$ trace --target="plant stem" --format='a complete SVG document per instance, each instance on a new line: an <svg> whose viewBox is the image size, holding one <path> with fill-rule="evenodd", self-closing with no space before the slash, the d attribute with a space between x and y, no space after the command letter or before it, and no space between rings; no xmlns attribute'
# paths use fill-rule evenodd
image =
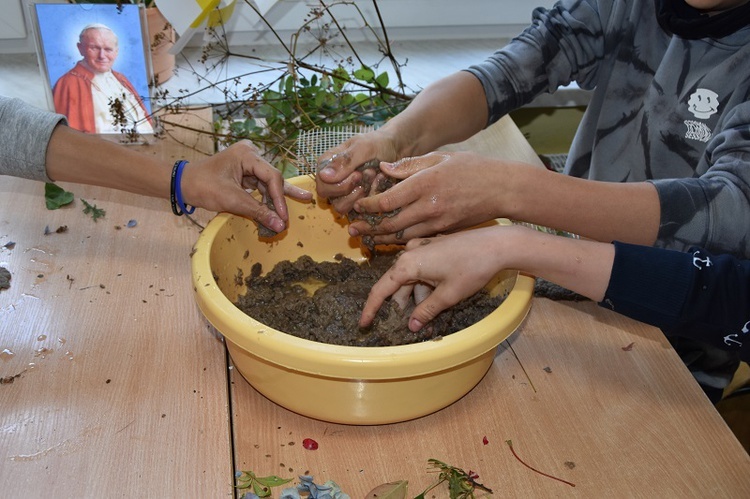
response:
<svg viewBox="0 0 750 499"><path fill-rule="evenodd" d="M510 449L514 457L522 464L533 471L539 474L557 481L564 483L573 487L575 487L575 484L571 482L565 480L548 474L540 471L531 466L522 460L516 453L513 447L511 440L505 440Z"/></svg>
<svg viewBox="0 0 750 499"><path fill-rule="evenodd" d="M381 28L383 32L384 42L384 55L388 58L392 65L397 76L399 84L399 88L404 88L401 72L401 69L392 52L388 35L379 7L377 0L373 0L373 4L376 11Z"/></svg>

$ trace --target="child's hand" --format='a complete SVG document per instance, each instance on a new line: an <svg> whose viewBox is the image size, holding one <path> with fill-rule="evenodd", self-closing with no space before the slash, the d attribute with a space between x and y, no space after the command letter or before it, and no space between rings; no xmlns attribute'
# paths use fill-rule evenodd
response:
<svg viewBox="0 0 750 499"><path fill-rule="evenodd" d="M403 300L401 287L420 284L414 288L420 290L420 296L415 296L416 307L410 316L409 327L410 331L418 331L441 312L475 293L487 284L502 267L502 256L497 241L504 227L489 227L433 238L411 240L394 264L372 288L360 318L360 326L365 327L371 324L382 303L390 296ZM426 294L424 285L428 286L434 290Z"/></svg>

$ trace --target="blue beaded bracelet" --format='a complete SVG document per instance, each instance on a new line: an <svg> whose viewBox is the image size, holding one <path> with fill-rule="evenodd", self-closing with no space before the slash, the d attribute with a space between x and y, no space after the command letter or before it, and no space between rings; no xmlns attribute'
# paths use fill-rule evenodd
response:
<svg viewBox="0 0 750 499"><path fill-rule="evenodd" d="M171 207L174 214L178 216L185 214L191 214L195 211L195 207L186 205L185 204L182 197L181 186L181 178L184 167L189 161L184 160L179 160L174 164L171 177L170 196Z"/></svg>

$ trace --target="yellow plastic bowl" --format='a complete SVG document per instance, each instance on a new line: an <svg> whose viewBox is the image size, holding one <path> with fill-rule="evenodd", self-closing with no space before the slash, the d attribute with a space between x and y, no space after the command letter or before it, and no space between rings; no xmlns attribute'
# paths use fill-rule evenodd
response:
<svg viewBox="0 0 750 499"><path fill-rule="evenodd" d="M336 423L363 425L385 424L409 420L435 412L455 402L479 383L492 364L497 346L511 334L523 320L530 306L534 279L511 270L502 272L489 284L493 294L507 293L507 297L499 307L484 319L469 327L435 341L388 347L357 347L332 345L299 338L271 328L247 315L234 305L246 286L237 279L240 270L247 277L253 264L260 262L264 273L270 271L279 261L296 259L305 254L317 261L332 261L338 253L358 261L366 259L358 240L348 235L346 222L318 199L314 204L288 200L290 218L288 230L270 239L260 240L254 222L233 215L219 214L209 223L198 239L192 259L192 277L198 305L209 322L224 336L234 366L253 387L269 399L290 410L309 417ZM314 180L305 175L289 180L296 185L314 192ZM493 223L509 223L503 219Z"/></svg>

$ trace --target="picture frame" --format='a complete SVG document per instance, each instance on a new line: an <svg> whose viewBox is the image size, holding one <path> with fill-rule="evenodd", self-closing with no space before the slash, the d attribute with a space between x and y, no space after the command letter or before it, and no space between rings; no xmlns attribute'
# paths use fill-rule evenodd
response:
<svg viewBox="0 0 750 499"><path fill-rule="evenodd" d="M144 5L138 4L118 4L55 3L47 1L34 1L29 3L30 17L34 32L40 69L44 83L49 110L65 115L69 126L84 132L127 143L144 142L140 138L153 135L158 128L152 107L151 84L153 77L148 30Z"/></svg>

